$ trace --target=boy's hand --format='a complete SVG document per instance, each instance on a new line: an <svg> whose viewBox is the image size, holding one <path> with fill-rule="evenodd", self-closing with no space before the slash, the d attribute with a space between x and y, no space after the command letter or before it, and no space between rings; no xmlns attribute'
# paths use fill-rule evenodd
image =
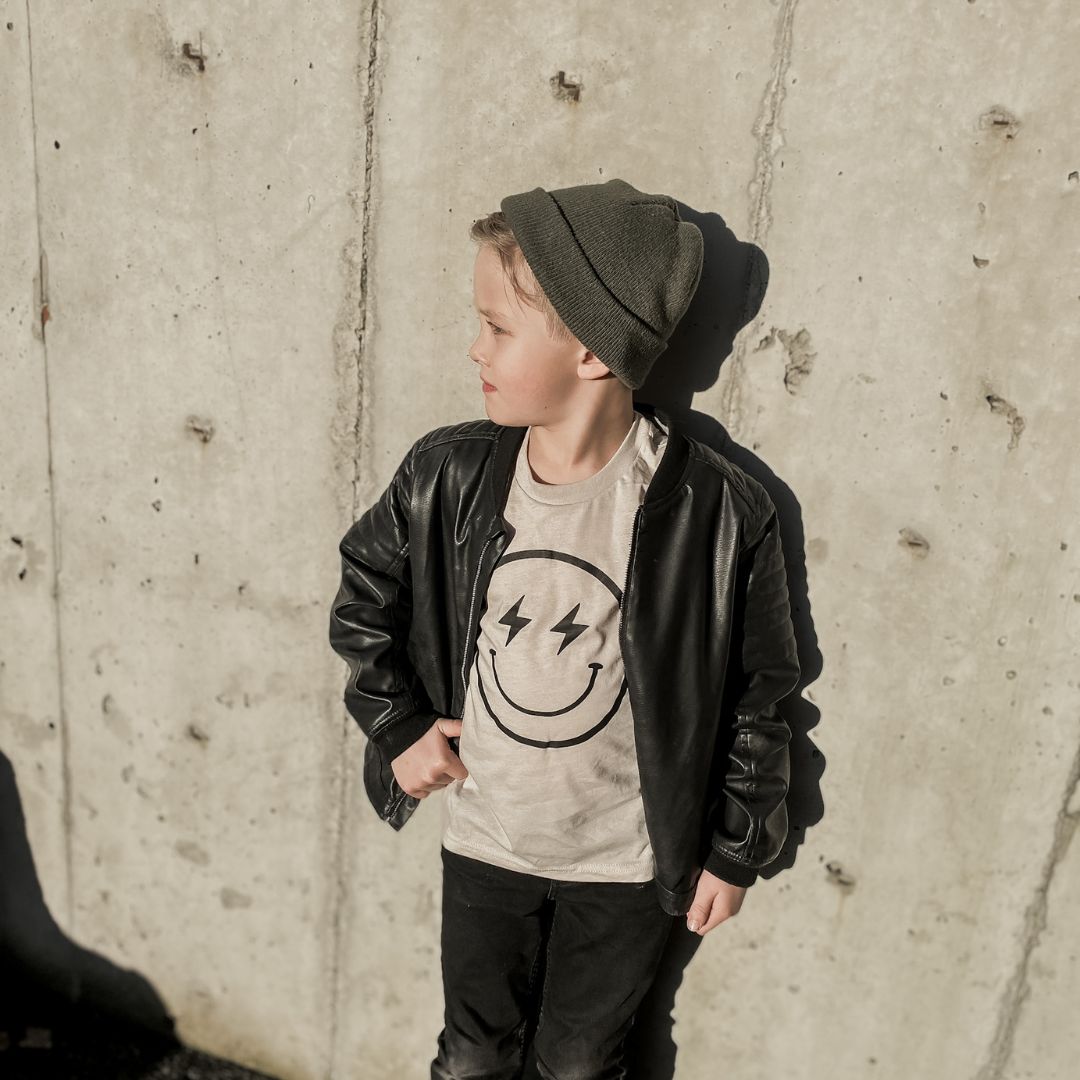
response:
<svg viewBox="0 0 1080 1080"><path fill-rule="evenodd" d="M401 787L407 794L422 799L433 791L443 788L456 779L464 779L469 773L447 741L448 737L460 736L462 720L449 718L439 718L424 735L391 761L391 768Z"/></svg>
<svg viewBox="0 0 1080 1080"><path fill-rule="evenodd" d="M730 884L703 869L697 884L693 903L687 914L687 928L703 936L718 924L737 913L741 907L747 888Z"/></svg>

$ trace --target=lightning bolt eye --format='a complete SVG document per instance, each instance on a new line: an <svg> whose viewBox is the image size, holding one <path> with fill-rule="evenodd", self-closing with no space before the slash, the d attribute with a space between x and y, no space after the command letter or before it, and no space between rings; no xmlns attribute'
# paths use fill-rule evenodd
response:
<svg viewBox="0 0 1080 1080"><path fill-rule="evenodd" d="M550 628L551 632L565 634L565 639L560 645L557 656L585 630L589 628L589 624L579 623L573 621L581 606L580 602L554 626Z"/></svg>
<svg viewBox="0 0 1080 1080"><path fill-rule="evenodd" d="M521 596L512 606L497 622L510 627L505 644L508 646L519 631L529 624L532 620L528 618L521 617L518 613L525 596Z"/></svg>

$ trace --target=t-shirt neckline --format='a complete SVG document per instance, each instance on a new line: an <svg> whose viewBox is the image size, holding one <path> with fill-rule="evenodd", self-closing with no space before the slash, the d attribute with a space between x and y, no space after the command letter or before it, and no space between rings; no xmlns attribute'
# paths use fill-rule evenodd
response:
<svg viewBox="0 0 1080 1080"><path fill-rule="evenodd" d="M594 474L581 480L563 484L548 484L537 481L533 476L528 463L528 448L532 427L528 427L518 453L515 474L515 480L529 497L538 502L554 505L569 504L592 499L615 484L630 471L640 449L640 441L647 433L648 420L644 414L635 410L635 417L619 447L605 465Z"/></svg>

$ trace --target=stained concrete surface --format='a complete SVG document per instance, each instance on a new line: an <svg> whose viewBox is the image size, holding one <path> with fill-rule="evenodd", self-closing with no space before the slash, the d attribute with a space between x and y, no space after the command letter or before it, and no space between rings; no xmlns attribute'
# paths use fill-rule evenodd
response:
<svg viewBox="0 0 1080 1080"><path fill-rule="evenodd" d="M678 933L632 1048L638 1076L949 1079L1056 1080L1069 1076L1078 1051L1068 1006L1080 989L1076 876L1080 582L1075 526L1078 305L1079 96L1074 83L1080 16L1065 0L869 4L783 0L760 4L392 6L4 4L0 13L2 307L0 571L0 735L41 901L8 875L4 911L22 954L56 964L53 933L147 987L183 1043L279 1077L424 1077L441 1023L437 796L398 835L375 818L359 780L363 741L341 706L344 669L324 639L341 534L379 492L410 442L432 426L484 415L466 349L472 339L470 222L513 191L623 177L643 190L671 192L706 235L706 275L686 322L642 392L765 482L780 510L805 679L787 713L795 731L791 843L733 920L700 939ZM94 964L58 967L92 990Z"/></svg>

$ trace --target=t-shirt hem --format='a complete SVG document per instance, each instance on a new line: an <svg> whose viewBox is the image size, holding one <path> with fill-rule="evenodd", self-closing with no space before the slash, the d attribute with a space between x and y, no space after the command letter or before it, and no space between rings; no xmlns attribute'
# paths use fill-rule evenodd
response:
<svg viewBox="0 0 1080 1080"><path fill-rule="evenodd" d="M447 849L466 856L483 855L483 860L508 869L540 876L560 876L568 880L587 881L597 881L596 877L587 877L578 875L602 875L601 880L649 881L655 874L654 859L650 856L648 863L576 863L572 865L542 867L523 859L515 861L505 850L460 840L444 834L441 843ZM615 878L611 875L632 875ZM644 877L634 877L635 874L644 874Z"/></svg>

